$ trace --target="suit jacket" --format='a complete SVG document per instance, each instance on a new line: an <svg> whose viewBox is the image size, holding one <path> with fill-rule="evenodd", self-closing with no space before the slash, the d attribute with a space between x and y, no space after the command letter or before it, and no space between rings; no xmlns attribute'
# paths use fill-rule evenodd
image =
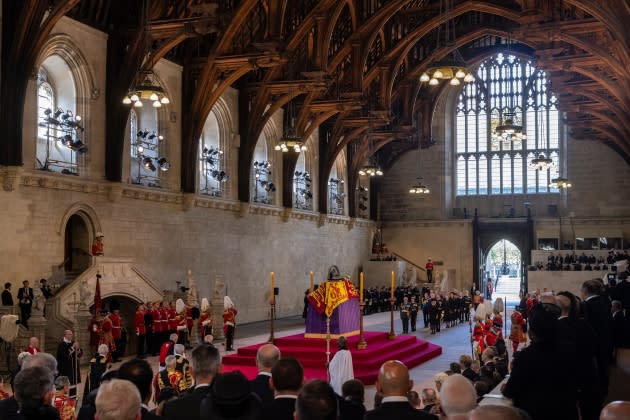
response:
<svg viewBox="0 0 630 420"><path fill-rule="evenodd" d="M432 414L414 408L407 402L385 402L378 408L367 412L365 416L365 420L394 420L392 419L401 420L436 420L439 418Z"/></svg>
<svg viewBox="0 0 630 420"><path fill-rule="evenodd" d="M269 384L269 379L272 377L258 373L257 377L250 381L251 391L257 395L258 395L261 400L263 405L274 401L274 395L272 390Z"/></svg>
<svg viewBox="0 0 630 420"><path fill-rule="evenodd" d="M476 381L479 379L479 375L476 373L470 368L467 368L462 371L462 375L474 383Z"/></svg>
<svg viewBox="0 0 630 420"><path fill-rule="evenodd" d="M259 420L294 420L293 414L295 410L296 398L276 398L270 403L263 404L260 414Z"/></svg>
<svg viewBox="0 0 630 420"><path fill-rule="evenodd" d="M18 290L18 296L17 294L18 302L21 306L22 304L31 305L33 300L33 289L31 288L25 288L23 287ZM28 302L22 302L23 299L27 301Z"/></svg>
<svg viewBox="0 0 630 420"><path fill-rule="evenodd" d="M13 396L6 399L0 401L0 419L4 419L11 420L15 419L24 418L18 414L19 408L18 404L15 398Z"/></svg>
<svg viewBox="0 0 630 420"><path fill-rule="evenodd" d="M3 291L1 295L2 305L5 306L13 306L14 304L12 295L10 291L6 289Z"/></svg>
<svg viewBox="0 0 630 420"><path fill-rule="evenodd" d="M613 315L612 320L612 335L613 345L615 348L622 347L626 348L629 344L628 341L628 333L626 330L626 318L621 310Z"/></svg>
<svg viewBox="0 0 630 420"><path fill-rule="evenodd" d="M560 418L570 420L579 418L576 407L577 400L576 363L569 355L558 351L555 343L543 344L534 342L514 355L512 372L503 391L504 396L512 399L515 407L523 409L535 420L556 419ZM553 396L553 404L549 404L549 396Z"/></svg>
<svg viewBox="0 0 630 420"><path fill-rule="evenodd" d="M169 420L193 420L200 419L200 411L201 401L207 396L210 391L210 385L206 385L204 386L199 386L180 398L169 402L163 406L162 417Z"/></svg>

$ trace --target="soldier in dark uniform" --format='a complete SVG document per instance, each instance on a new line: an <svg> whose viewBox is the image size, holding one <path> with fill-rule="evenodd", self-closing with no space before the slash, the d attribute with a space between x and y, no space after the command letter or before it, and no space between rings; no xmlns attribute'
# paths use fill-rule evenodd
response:
<svg viewBox="0 0 630 420"><path fill-rule="evenodd" d="M436 332L440 332L441 330L441 325L443 321L445 313L444 304L444 302L441 296L442 295L437 295L436 298L438 311Z"/></svg>
<svg viewBox="0 0 630 420"><path fill-rule="evenodd" d="M468 322L470 319L470 310L472 306L472 300L468 293L466 292L462 299L463 313L465 322Z"/></svg>
<svg viewBox="0 0 630 420"><path fill-rule="evenodd" d="M402 322L403 332L403 334L408 334L409 326L409 318L410 312L408 298L405 296L401 305L400 306L400 318Z"/></svg>
<svg viewBox="0 0 630 420"><path fill-rule="evenodd" d="M411 297L411 301L409 305L410 318L411 324L411 331L414 332L416 331L416 324L419 307L418 303L416 301L416 297L417 296L413 295Z"/></svg>
<svg viewBox="0 0 630 420"><path fill-rule="evenodd" d="M428 314L429 322L431 330L431 334L434 334L440 330L438 328L439 324L439 320L440 310L437 304L437 299L434 298L429 300L428 309Z"/></svg>
<svg viewBox="0 0 630 420"><path fill-rule="evenodd" d="M429 292L425 292L423 295L421 299L421 307L423 315L424 327L426 329L429 325L429 317L430 297Z"/></svg>

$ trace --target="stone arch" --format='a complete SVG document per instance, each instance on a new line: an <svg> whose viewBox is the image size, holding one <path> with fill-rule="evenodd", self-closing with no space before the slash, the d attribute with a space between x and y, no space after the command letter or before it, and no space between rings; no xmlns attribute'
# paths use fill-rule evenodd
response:
<svg viewBox="0 0 630 420"><path fill-rule="evenodd" d="M77 215L83 220L88 228L90 235L90 242L94 239L96 232L103 232L99 218L95 210L89 204L82 202L77 202L68 208L62 217L57 228L57 233L59 236L63 236L65 232L65 227L72 216Z"/></svg>
<svg viewBox="0 0 630 420"><path fill-rule="evenodd" d="M90 122L90 114L89 99L96 99L100 94L95 84L93 73L87 60L79 48L75 43L71 36L61 33L50 36L42 48L37 58L35 68L39 68L44 61L49 57L53 55L57 55L63 59L71 70L74 79L76 92L76 114L82 116L86 122ZM89 130L86 130L84 143L89 144Z"/></svg>

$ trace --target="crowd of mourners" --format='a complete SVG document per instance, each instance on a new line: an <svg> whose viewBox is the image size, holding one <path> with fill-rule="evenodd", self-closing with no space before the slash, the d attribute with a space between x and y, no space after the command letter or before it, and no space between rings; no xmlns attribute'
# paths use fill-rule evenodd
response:
<svg viewBox="0 0 630 420"><path fill-rule="evenodd" d="M548 256L546 262L540 261L536 261L533 266L530 266L530 270L565 271L595 271L604 270L602 271L613 270L616 268L615 264L620 261L630 260L627 250L621 251L610 250L606 259L602 256L596 257L592 254L588 256L583 252L579 255L572 253L566 253L564 257L559 253L556 256L553 252Z"/></svg>
<svg viewBox="0 0 630 420"><path fill-rule="evenodd" d="M619 349L630 346L630 323L626 317L630 304L630 285L625 272L619 275L620 281L611 286L596 278L583 283L580 298L568 292L533 293L526 295L511 316L510 336L503 337L504 308L499 298L492 304L471 298L470 306L474 307L474 328L471 334L471 356L463 355L435 377L435 387L414 391L407 367L401 361L391 360L383 363L378 373L373 410L366 410L364 385L357 379L344 380L340 390L321 380L306 380L302 364L294 357L282 357L280 350L271 343L261 346L256 357L258 375L250 381L241 372L222 372L220 351L210 343L199 344L189 352L172 336L162 345L157 373L145 359L135 358L124 362L115 370L108 363L108 345L100 345L90 365L89 383L80 405L74 404L73 384L68 372L72 372L79 348L68 330L59 346L58 357L39 351L37 341L31 341L13 382L13 395L0 388L0 419L15 420L47 419L82 420L183 419L366 420L391 419L625 419L630 418L630 402L614 402L604 407L609 387L608 369ZM493 388L511 400L514 407L478 404ZM413 301L404 292L398 310L402 310ZM459 323L470 311L465 310L452 322ZM506 340L512 342L513 356L509 356ZM437 304L439 298L429 293L428 299Z"/></svg>

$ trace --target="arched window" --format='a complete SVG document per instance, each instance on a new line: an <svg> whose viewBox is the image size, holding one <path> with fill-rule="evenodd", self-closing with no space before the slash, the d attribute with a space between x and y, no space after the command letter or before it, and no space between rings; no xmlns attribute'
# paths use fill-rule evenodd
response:
<svg viewBox="0 0 630 420"><path fill-rule="evenodd" d="M43 61L38 71L37 84L37 111L38 121L36 151L37 169L72 175L79 175L78 157L86 152L87 148L83 141L84 130L82 124L81 117L76 115L76 88L70 67L62 57L55 55L51 55Z"/></svg>
<svg viewBox="0 0 630 420"><path fill-rule="evenodd" d="M534 67L532 62L510 55L499 54L483 62L478 69L475 82L465 86L458 99L455 120L456 137L455 141L456 155L456 195L489 195L535 193L553 193L559 190L549 187L549 182L559 170L560 158L560 123L557 97L547 89L548 84L545 72ZM528 162L541 155L554 161L555 166L550 169L537 170L529 167ZM520 127L526 138L515 135L505 126Z"/></svg>
<svg viewBox="0 0 630 420"><path fill-rule="evenodd" d="M345 199L346 195L345 190L345 181L343 178L343 174L337 167L337 161L331 171L329 181L328 179L329 207L329 214L345 215Z"/></svg>
<svg viewBox="0 0 630 420"><path fill-rule="evenodd" d="M293 180L293 192L294 196L293 205L296 208L306 210L312 210L312 200L313 196L312 187L312 182L310 174L306 168L305 152L301 152L299 156L296 165Z"/></svg>
<svg viewBox="0 0 630 420"><path fill-rule="evenodd" d="M220 127L216 116L214 112L210 112L205 122L199 145L199 157L200 161L199 170L199 192L211 196L220 197L224 195L228 178L227 170L225 164L225 156L224 151L221 147Z"/></svg>
<svg viewBox="0 0 630 420"><path fill-rule="evenodd" d="M156 109L152 107L144 105L130 110L130 118L129 122L130 132L130 177L131 183L141 185L152 187L161 187L162 173L170 170L170 163L164 155L165 147L165 138L158 130L158 115Z"/></svg>
<svg viewBox="0 0 630 420"><path fill-rule="evenodd" d="M273 181L271 163L268 157L267 150L267 138L264 132L260 134L254 153L254 160L252 173L253 177L253 189L251 198L253 202L268 204L273 204L275 195L276 187Z"/></svg>

